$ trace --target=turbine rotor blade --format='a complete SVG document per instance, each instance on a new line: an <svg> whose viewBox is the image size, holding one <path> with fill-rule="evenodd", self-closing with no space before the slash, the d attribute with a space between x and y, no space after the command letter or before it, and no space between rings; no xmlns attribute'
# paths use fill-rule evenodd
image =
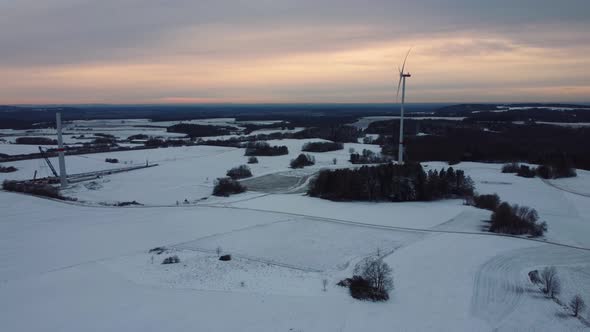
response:
<svg viewBox="0 0 590 332"><path fill-rule="evenodd" d="M401 70L401 74L405 73L404 72L406 62L409 55L412 49L413 48L410 48L407 53L404 59L403 64Z"/></svg>
<svg viewBox="0 0 590 332"><path fill-rule="evenodd" d="M399 99L399 94L402 81L403 75L402 77L401 73L400 71L400 75L398 83L397 90L396 99Z"/></svg>

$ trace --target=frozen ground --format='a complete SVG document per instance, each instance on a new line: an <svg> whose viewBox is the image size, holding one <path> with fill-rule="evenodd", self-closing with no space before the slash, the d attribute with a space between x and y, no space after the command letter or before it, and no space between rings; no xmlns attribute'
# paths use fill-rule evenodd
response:
<svg viewBox="0 0 590 332"><path fill-rule="evenodd" d="M211 198L212 181L231 167L246 163L243 149L200 146L86 155L68 158L68 170L78 172L155 162L157 167L102 177L91 186L82 182L65 191L90 205L106 202L137 200L145 207L103 207L52 201L0 191L0 321L6 331L361 331L504 331L523 330L546 331L573 331L589 329L578 320L568 317L560 306L542 296L527 280L526 272L555 264L563 282L565 303L576 290L590 302L590 251L543 242L590 247L590 220L589 173L579 171L579 178L547 182L500 173L501 164L463 163L455 166L473 177L479 193L498 193L503 200L535 207L550 228L542 242L492 235L483 231L490 212L464 206L460 199L425 203L360 203L332 202L304 196L301 189L308 176L326 167L350 167L347 150L379 147L348 143L342 151L315 154L316 166L292 171L287 166L307 140L283 140L270 143L289 146L289 156L259 157L260 164L251 165L255 178L244 182L257 190L226 198ZM395 286L389 303L372 303L355 301L336 282L351 275L355 262L378 251L394 269ZM44 164L39 159L11 163L20 171L0 175L4 178L27 178ZM218 247L235 258L229 262L219 262L215 253ZM162 259L173 254L180 256L181 264L161 265ZM170 251L161 255L148 254L149 248L165 245ZM104 158L118 158L122 164L105 164ZM433 162L426 165L430 169L449 165ZM192 204L174 204L187 197ZM282 183L277 177L292 177ZM329 283L323 292L323 279Z"/></svg>

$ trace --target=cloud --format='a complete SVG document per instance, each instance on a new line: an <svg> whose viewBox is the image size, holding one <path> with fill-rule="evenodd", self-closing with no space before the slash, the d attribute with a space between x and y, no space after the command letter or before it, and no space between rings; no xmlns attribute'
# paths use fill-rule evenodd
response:
<svg viewBox="0 0 590 332"><path fill-rule="evenodd" d="M574 93L562 93L569 98L582 99L585 86L590 85L585 76L589 71L590 23L585 16L590 10L590 2L583 0L571 0L565 5L554 1L536 0L475 2L470 0L433 0L411 1L372 0L366 1L338 0L315 1L255 0L232 1L152 0L5 0L0 5L3 18L0 22L0 69L5 85L0 93L0 103L25 102L32 99L43 100L114 102L141 102L145 100L318 101L391 101L390 89L395 79L395 68L409 46L415 46L409 64L414 76L411 83L416 102L442 95L436 92L466 88L464 95L453 93L457 101L473 97L467 89L475 87L505 93L507 86L526 95L537 96L528 90L547 86L577 87Z"/></svg>

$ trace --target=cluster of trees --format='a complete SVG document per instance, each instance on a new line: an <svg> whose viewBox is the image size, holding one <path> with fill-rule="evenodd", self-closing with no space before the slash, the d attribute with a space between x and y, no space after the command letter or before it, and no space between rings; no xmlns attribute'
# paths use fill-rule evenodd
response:
<svg viewBox="0 0 590 332"><path fill-rule="evenodd" d="M393 277L393 272L389 265L383 261L380 257L367 257L357 264L354 269L354 274L352 278L348 278L339 282L338 285L349 288L350 293L352 297L360 300L385 301L389 300L389 292L394 288Z"/></svg>
<svg viewBox="0 0 590 332"><path fill-rule="evenodd" d="M236 180L239 179L245 178L252 177L252 174L250 168L246 165L242 165L235 167L227 171L226 175L232 179Z"/></svg>
<svg viewBox="0 0 590 332"><path fill-rule="evenodd" d="M0 173L9 173L17 171L17 170L18 169L13 166L7 166L7 167L0 165Z"/></svg>
<svg viewBox="0 0 590 332"><path fill-rule="evenodd" d="M294 126L285 121L280 121L282 122L264 123L265 124L259 123L246 123L241 125L245 128L243 132L243 133L247 135L254 131L264 129L274 129L281 130L290 129L290 130L294 129Z"/></svg>
<svg viewBox="0 0 590 332"><path fill-rule="evenodd" d="M537 176L546 179L573 177L577 175L576 171L572 166L571 162L567 160L564 156L552 159L552 164L545 164L538 167L532 167L515 163L511 163L503 165L502 170L503 173L514 173L518 176L530 178Z"/></svg>
<svg viewBox="0 0 590 332"><path fill-rule="evenodd" d="M490 231L500 233L517 235L528 234L534 237L542 236L547 229L547 225L546 222L537 223L539 218L536 210L525 206L520 206L516 204L512 205L506 202L501 202L495 209L491 218L491 222Z"/></svg>
<svg viewBox="0 0 590 332"><path fill-rule="evenodd" d="M308 154L298 154L300 155L296 158L291 160L290 165L291 168L302 168L306 166L310 166L315 164L315 158L312 156Z"/></svg>
<svg viewBox="0 0 590 332"><path fill-rule="evenodd" d="M246 149L245 154L247 156L272 156L285 155L289 153L287 146L272 146L267 142L251 142L246 145Z"/></svg>
<svg viewBox="0 0 590 332"><path fill-rule="evenodd" d="M338 142L307 142L309 143L305 143L302 147L302 151L311 152L327 152L331 151L342 150L344 147L342 143Z"/></svg>
<svg viewBox="0 0 590 332"><path fill-rule="evenodd" d="M362 153L360 154L356 152L351 153L349 161L353 164L370 164L383 163L388 161L390 159L379 154L367 149L363 149Z"/></svg>
<svg viewBox="0 0 590 332"><path fill-rule="evenodd" d="M319 127L313 126L292 134L292 138L298 139L311 138L319 138L336 142L349 142L354 143L358 142L358 138L362 136L363 131L355 127L346 125L333 125L328 127Z"/></svg>
<svg viewBox="0 0 590 332"><path fill-rule="evenodd" d="M244 187L241 183L236 180L227 177L223 178L219 178L215 181L215 185L213 191L213 196L224 196L226 197L230 195L235 194L241 193L246 191L246 187Z"/></svg>
<svg viewBox="0 0 590 332"><path fill-rule="evenodd" d="M502 202L497 194L489 194L485 195L475 195L469 199L468 203L478 208L485 209L492 211L490 231L492 232L516 235L520 235L527 234L534 237L542 236L547 229L546 222L538 223L538 214L536 210L525 206L511 205L506 202Z"/></svg>
<svg viewBox="0 0 590 332"><path fill-rule="evenodd" d="M322 170L311 184L308 193L311 196L338 201L353 200L368 201L426 201L439 199L464 197L473 195L473 181L460 170L455 170L451 167L444 169L425 172L419 163L408 163L401 165L391 163L372 167L366 166L355 169Z"/></svg>
<svg viewBox="0 0 590 332"><path fill-rule="evenodd" d="M31 145L56 145L58 144L57 140L48 138L46 137L17 137L15 141L16 144Z"/></svg>
<svg viewBox="0 0 590 332"><path fill-rule="evenodd" d="M202 125L199 124L181 123L167 127L167 132L181 133L185 134L190 137L196 137L217 136L232 134L231 133L237 129L233 127L224 126Z"/></svg>
<svg viewBox="0 0 590 332"><path fill-rule="evenodd" d="M62 196L57 188L51 185L47 184L38 183L22 181L4 180L2 186L3 189L9 191L25 193L59 199L65 200L67 197Z"/></svg>
<svg viewBox="0 0 590 332"><path fill-rule="evenodd" d="M529 279L534 285L539 285L542 292L557 302L561 304L557 297L561 292L561 282L557 274L557 271L555 267L551 266L552 267L546 267L540 272L536 270L531 271L528 273ZM578 317L581 312L586 308L586 304L580 295L578 294L573 296L568 305L573 317Z"/></svg>

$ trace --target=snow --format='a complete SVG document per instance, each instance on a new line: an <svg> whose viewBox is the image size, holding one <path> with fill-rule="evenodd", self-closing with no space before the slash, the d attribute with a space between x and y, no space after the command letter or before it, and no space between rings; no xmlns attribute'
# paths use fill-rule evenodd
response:
<svg viewBox="0 0 590 332"><path fill-rule="evenodd" d="M305 196L305 186L310 176L324 168L357 167L348 163L348 148L379 150L378 146L349 143L344 150L315 154L316 165L298 170L289 169L289 162L309 140L275 140L272 145L288 145L290 155L258 158L259 163L250 165L255 178L249 181L257 190L226 198L211 196L213 181L231 167L246 163L243 149L207 146L180 147L66 157L68 172L73 173L158 162L156 167L105 176L96 180L72 185L64 194L78 198L79 202L60 202L0 191L0 320L5 331L361 331L409 330L414 331L511 331L515 330L572 331L588 329L579 321L568 317L560 306L545 297L526 279L528 271L556 265L564 287L561 300L566 303L576 290L590 303L590 251L572 248L567 245L590 248L590 172L579 170L576 178L545 181L501 173L501 164L463 163L452 166L472 177L479 193L498 193L503 200L534 207L550 227L545 237L537 240L499 236L484 231L491 212L463 205L461 200L395 203L333 202ZM336 282L352 275L353 266L362 258L379 252L394 271L395 288L388 303L354 301ZM19 168L17 172L0 174L0 179L29 179L35 170L46 170L42 159L4 163ZM99 204L135 200L146 205L135 207L112 207ZM178 255L181 263L170 265L159 264L168 255ZM217 260L216 249L232 255L230 263ZM424 163L427 170L449 167L443 162ZM147 252L158 245L169 249L159 256ZM106 157L120 159L119 165L103 162ZM216 119L209 123L230 123L236 119ZM323 279L329 283L323 292ZM282 177L296 180L277 181Z"/></svg>

